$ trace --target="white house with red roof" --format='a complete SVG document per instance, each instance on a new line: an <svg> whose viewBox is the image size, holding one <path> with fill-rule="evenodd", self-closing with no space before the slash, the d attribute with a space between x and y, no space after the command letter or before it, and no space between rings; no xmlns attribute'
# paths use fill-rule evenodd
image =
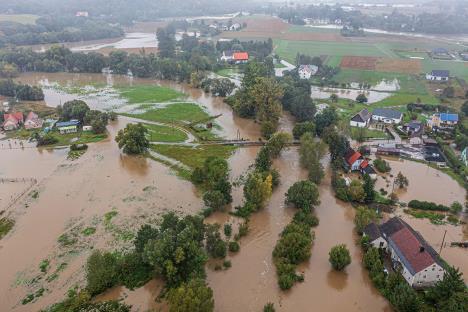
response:
<svg viewBox="0 0 468 312"><path fill-rule="evenodd" d="M233 55L233 61L237 64L247 63L249 59L249 55L248 52L234 52Z"/></svg>
<svg viewBox="0 0 468 312"><path fill-rule="evenodd" d="M364 230L364 235L369 237L370 244L374 247L386 250L389 254L392 261L393 268L401 273L410 286L417 288L432 286L437 282L443 279L445 272L440 256L437 253L424 239L421 235L405 222L397 217L395 217L380 225L377 225L373 223L369 224Z"/></svg>
<svg viewBox="0 0 468 312"><path fill-rule="evenodd" d="M349 167L351 171L356 171L360 170L360 167L363 162L364 162L364 158L361 153L357 152L352 149L350 149L345 156L345 161L346 163Z"/></svg>
<svg viewBox="0 0 468 312"><path fill-rule="evenodd" d="M25 129L38 129L42 128L43 124L43 121L38 115L31 111L27 116L25 120L24 125Z"/></svg>
<svg viewBox="0 0 468 312"><path fill-rule="evenodd" d="M2 125L2 126L5 131L9 131L18 129L23 123L24 119L23 113L21 112L16 112L14 113L8 114L4 114L4 121Z"/></svg>

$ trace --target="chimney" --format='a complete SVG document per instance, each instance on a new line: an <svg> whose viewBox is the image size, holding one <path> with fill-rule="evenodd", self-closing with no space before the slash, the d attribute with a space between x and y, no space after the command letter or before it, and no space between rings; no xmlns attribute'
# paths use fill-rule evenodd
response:
<svg viewBox="0 0 468 312"><path fill-rule="evenodd" d="M422 253L426 250L425 249L424 246L420 246L419 248L419 252Z"/></svg>

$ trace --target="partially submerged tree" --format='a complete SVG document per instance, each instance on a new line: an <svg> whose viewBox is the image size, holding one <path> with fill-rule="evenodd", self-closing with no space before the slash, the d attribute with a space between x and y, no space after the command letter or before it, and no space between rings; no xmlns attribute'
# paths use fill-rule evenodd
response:
<svg viewBox="0 0 468 312"><path fill-rule="evenodd" d="M193 279L188 282L181 284L179 287L170 289L167 295L167 299L169 303L169 312L212 312L214 309L214 305L213 292L202 279Z"/></svg>
<svg viewBox="0 0 468 312"><path fill-rule="evenodd" d="M342 271L345 267L351 263L351 257L349 251L346 246L347 245L342 244L342 245L333 246L329 253L329 261L334 269L340 271Z"/></svg>
<svg viewBox="0 0 468 312"><path fill-rule="evenodd" d="M405 188L409 186L409 180L400 172L399 172L395 180L395 184L400 188Z"/></svg>
<svg viewBox="0 0 468 312"><path fill-rule="evenodd" d="M147 129L140 123L136 124L129 124L123 129L119 131L115 139L118 144L119 148L123 149L123 152L127 154L141 154L145 152L149 146L149 142L146 137Z"/></svg>
<svg viewBox="0 0 468 312"><path fill-rule="evenodd" d="M320 204L318 187L310 181L300 181L295 183L290 187L285 195L286 197L286 203L292 204L296 207L305 211L311 211L314 206Z"/></svg>

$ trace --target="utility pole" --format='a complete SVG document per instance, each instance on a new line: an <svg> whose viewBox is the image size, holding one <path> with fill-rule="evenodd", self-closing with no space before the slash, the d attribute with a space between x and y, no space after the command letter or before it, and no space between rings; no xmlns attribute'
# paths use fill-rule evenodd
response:
<svg viewBox="0 0 468 312"><path fill-rule="evenodd" d="M439 253L440 256L443 247L444 245L446 235L447 231L448 230L445 230L442 242Z"/></svg>

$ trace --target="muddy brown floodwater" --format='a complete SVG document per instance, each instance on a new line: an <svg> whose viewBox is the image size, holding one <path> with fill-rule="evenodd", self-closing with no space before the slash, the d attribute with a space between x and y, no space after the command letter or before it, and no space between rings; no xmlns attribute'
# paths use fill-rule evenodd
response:
<svg viewBox="0 0 468 312"><path fill-rule="evenodd" d="M197 213L202 207L200 196L191 183L180 179L169 169L163 165L147 159L122 155L114 141L115 133L125 126L129 119L122 117L117 122L109 125L110 139L91 145L86 154L76 161L66 161L67 150L39 150L31 148L5 149L0 150L0 178L30 177L38 180L33 189L38 190L38 197L25 196L7 211L17 221L13 231L0 241L0 311L36 311L63 298L70 287L84 284L83 265L92 248L127 249L131 242L120 240L120 232L111 232L103 223L103 215L112 210L118 211L115 227L121 224L137 229L140 224L156 219L162 212L174 210L186 214ZM274 192L266 209L251 216L249 235L241 240L241 252L231 256L232 269L217 272L207 267L208 282L213 289L217 311L260 311L266 302L274 302L278 311L332 311L390 311L388 303L374 289L360 263L361 253L355 242L352 207L336 200L330 187L330 177L326 177L320 188L321 204L315 209L321 223L315 230L316 237L311 259L298 268L305 274L305 282L296 284L290 292L279 291L271 254L279 234L292 217L294 210L284 206L284 194L295 181L306 178L306 173L299 168L297 148L290 148L274 164L281 174L281 184ZM170 82L114 76L73 74L45 74L33 73L20 76L21 81L46 85L56 83L73 86L108 85L160 84L187 93L188 100L200 103L212 115L222 114L216 121L222 127L221 135L227 138L241 137L256 140L260 135L259 126L252 121L236 117L222 99L212 97L187 85ZM166 311L167 307L153 301L162 286L161 280L154 280L134 292L118 286L100 296L100 300L123 298L136 311L155 309ZM70 99L81 98L94 108L107 109L125 104L120 98L68 94L48 87L45 91L45 103L50 106L56 106ZM57 279L45 284L46 293L32 303L22 306L20 302L27 294L38 290L39 285L33 282L34 277L41 277L38 267L42 259L51 259L51 273L60 262L68 263ZM72 233L74 228L90 226L96 227L96 234L80 241L80 249L73 252L61 248L56 240L64 233ZM346 243L352 254L352 264L342 273L333 272L328 262L328 253L331 246ZM229 160L233 179L237 179L254 161L258 148L237 149ZM240 222L227 213L215 213L206 222ZM290 131L293 125L292 117L286 113L281 120L281 128ZM242 188L235 188L233 192L234 206L242 203ZM433 230L425 222L414 227L424 232ZM451 196L444 188L443 196Z"/></svg>

